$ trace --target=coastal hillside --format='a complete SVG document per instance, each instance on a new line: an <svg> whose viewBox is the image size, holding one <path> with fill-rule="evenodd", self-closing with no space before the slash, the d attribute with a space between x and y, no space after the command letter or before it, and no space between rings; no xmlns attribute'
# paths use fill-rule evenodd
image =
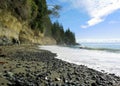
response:
<svg viewBox="0 0 120 86"><path fill-rule="evenodd" d="M32 43L39 44L60 44L58 40L54 37L53 32L54 34L52 27L53 27L53 23L52 25L49 15L53 14L52 13L52 10L48 10L48 7L46 3L46 0L1 0L0 3L0 45L15 44L28 44ZM65 41L62 41L62 45L64 42Z"/></svg>

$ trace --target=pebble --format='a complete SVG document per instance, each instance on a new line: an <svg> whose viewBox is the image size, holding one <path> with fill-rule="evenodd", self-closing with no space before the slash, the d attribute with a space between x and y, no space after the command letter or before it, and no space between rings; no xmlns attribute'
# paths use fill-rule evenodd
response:
<svg viewBox="0 0 120 86"><path fill-rule="evenodd" d="M55 77L55 81L60 81L61 79L57 77L56 79Z"/></svg>

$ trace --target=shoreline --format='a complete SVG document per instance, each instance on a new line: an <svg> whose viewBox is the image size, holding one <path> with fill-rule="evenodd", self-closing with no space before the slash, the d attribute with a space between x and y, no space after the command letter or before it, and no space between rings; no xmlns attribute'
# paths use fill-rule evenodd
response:
<svg viewBox="0 0 120 86"><path fill-rule="evenodd" d="M87 67L88 66L81 65L77 65L66 62L59 59L55 58L57 54L53 53L49 52L51 51L43 50L39 49L38 46L34 45L17 45L15 46L0 46L0 70L1 68L0 75L0 85L3 86L26 86L63 86L71 86L75 85L80 86L120 86L120 77L118 77L113 74L108 74L97 71Z"/></svg>
<svg viewBox="0 0 120 86"><path fill-rule="evenodd" d="M92 50L88 50L76 48L67 47L55 46L42 46L39 48L46 50L48 50L54 53L57 53L58 56L56 58L72 63L79 65L81 65L81 64L93 69L99 71L103 72L103 70L107 73L116 74L116 76L120 76L120 63L119 65L120 61L120 53L116 53L103 51Z"/></svg>

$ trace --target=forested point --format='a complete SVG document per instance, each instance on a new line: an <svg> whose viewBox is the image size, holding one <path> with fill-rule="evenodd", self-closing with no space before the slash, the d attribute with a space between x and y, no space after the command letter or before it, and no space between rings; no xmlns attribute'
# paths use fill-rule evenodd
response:
<svg viewBox="0 0 120 86"><path fill-rule="evenodd" d="M47 5L45 0L36 0L32 1L32 13L33 19L30 23L31 28L35 29L36 31L37 29L43 33L45 28L47 29L45 31L46 35L50 35L51 36L56 40L57 44L61 44L74 45L76 42L75 38L75 34L72 32L71 32L69 28L65 31L64 30L63 26L57 21L53 23L51 23L50 16L51 15L56 16L54 17L59 16L59 13L56 11L59 10L60 7L56 5L55 6L54 4L52 9L48 9L49 6Z"/></svg>
<svg viewBox="0 0 120 86"><path fill-rule="evenodd" d="M61 45L62 44L71 45L75 45L76 43L75 34L72 32L71 32L69 28L65 31L63 25L62 27L62 23L61 25L58 21L55 22L51 24L51 29L52 37L56 40L57 44ZM57 5L54 5L52 9L51 10L47 8L47 11L44 11L48 13L46 13L49 17L50 19L50 15L52 15L56 17L57 16L58 18L59 14L57 11L60 9L61 9L61 7ZM45 8L44 10L46 10Z"/></svg>
<svg viewBox="0 0 120 86"><path fill-rule="evenodd" d="M64 44L71 45L75 45L76 44L75 35L73 32L71 32L69 28L65 31L64 30L63 26L61 24L60 25L58 21L57 21L53 23L52 26L52 35L59 45L60 44Z"/></svg>

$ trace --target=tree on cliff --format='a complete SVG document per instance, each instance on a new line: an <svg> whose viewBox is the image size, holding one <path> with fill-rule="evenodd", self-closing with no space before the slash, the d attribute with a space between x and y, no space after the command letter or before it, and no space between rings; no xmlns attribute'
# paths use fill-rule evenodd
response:
<svg viewBox="0 0 120 86"><path fill-rule="evenodd" d="M76 42L75 38L75 34L72 32L71 32L69 28L65 31L65 39L64 40L66 44L70 45L74 45Z"/></svg>
<svg viewBox="0 0 120 86"><path fill-rule="evenodd" d="M37 30L37 33L39 30L42 34L43 33L48 36L51 36L52 32L51 34L51 27L52 25L49 15L53 15L55 17L59 17L59 15L58 11L60 8L60 6L56 5L48 5L46 4L46 0L34 0L35 4L36 5L31 5L33 6L32 9L33 7L33 14L36 14L35 18L30 22L30 25L32 29ZM52 9L48 9L49 6L52 6ZM34 11L36 8L37 10L37 12Z"/></svg>
<svg viewBox="0 0 120 86"><path fill-rule="evenodd" d="M52 28L52 35L57 42L57 44L61 44L74 45L76 43L75 38L75 34L74 33L69 30L71 29L67 29L65 32L63 26L61 24L60 25L58 21L57 21L53 23Z"/></svg>
<svg viewBox="0 0 120 86"><path fill-rule="evenodd" d="M46 24L46 22L50 22L49 18L47 14L47 9L46 0L34 0L35 3L38 9L37 12L37 16L32 20L30 24L32 29L37 29L43 33L46 26L45 22Z"/></svg>
<svg viewBox="0 0 120 86"><path fill-rule="evenodd" d="M53 7L49 9L48 8L48 13L50 16L57 17L57 18L60 17L59 12L58 12L61 8L61 6L57 5L48 5L48 7Z"/></svg>
<svg viewBox="0 0 120 86"><path fill-rule="evenodd" d="M63 44L64 42L64 33L63 26L58 23L59 22L54 22L52 26L52 36L54 37L58 44Z"/></svg>

